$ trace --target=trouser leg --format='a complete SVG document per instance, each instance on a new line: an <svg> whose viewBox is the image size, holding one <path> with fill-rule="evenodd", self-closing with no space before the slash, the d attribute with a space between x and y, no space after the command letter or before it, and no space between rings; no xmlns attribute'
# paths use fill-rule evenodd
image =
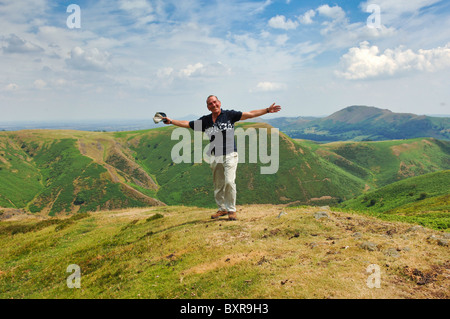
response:
<svg viewBox="0 0 450 319"><path fill-rule="evenodd" d="M214 190L215 199L220 211L236 212L236 183L235 185L236 172L238 161L238 154L239 153L235 152L218 159L216 159L211 162L211 166L213 174Z"/></svg>
<svg viewBox="0 0 450 319"><path fill-rule="evenodd" d="M237 166L238 162L238 153L234 152L226 156L224 164L224 199L226 210L229 212L236 212L236 185L235 183Z"/></svg>
<svg viewBox="0 0 450 319"><path fill-rule="evenodd" d="M212 161L211 163L211 167L213 175L214 193L215 200L218 206L218 210L221 211L226 211L225 200L224 196L225 184L224 166L223 163Z"/></svg>

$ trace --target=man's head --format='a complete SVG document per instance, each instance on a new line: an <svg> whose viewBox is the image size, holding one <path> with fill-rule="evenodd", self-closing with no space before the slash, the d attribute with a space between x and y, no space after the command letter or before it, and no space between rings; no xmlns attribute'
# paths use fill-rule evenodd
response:
<svg viewBox="0 0 450 319"><path fill-rule="evenodd" d="M216 114L220 114L221 103L215 95L209 95L206 101L208 110Z"/></svg>

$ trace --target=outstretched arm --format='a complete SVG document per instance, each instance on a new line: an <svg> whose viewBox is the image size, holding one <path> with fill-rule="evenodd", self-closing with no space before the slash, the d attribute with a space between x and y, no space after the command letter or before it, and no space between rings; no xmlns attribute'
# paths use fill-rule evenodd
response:
<svg viewBox="0 0 450 319"><path fill-rule="evenodd" d="M165 117L164 116L163 121L165 120L164 124L168 124L166 125L172 124L181 127L186 128L190 128L189 123L189 121L185 121L173 120L167 117Z"/></svg>
<svg viewBox="0 0 450 319"><path fill-rule="evenodd" d="M268 113L275 113L280 111L281 110L281 106L277 105L274 102L271 106L265 109L255 110L248 112L243 112L240 120L244 120L261 116Z"/></svg>

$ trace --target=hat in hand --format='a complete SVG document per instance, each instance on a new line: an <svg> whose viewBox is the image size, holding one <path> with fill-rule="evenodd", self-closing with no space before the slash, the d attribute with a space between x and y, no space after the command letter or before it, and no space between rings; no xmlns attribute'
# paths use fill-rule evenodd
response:
<svg viewBox="0 0 450 319"><path fill-rule="evenodd" d="M164 117L168 117L167 116L165 113L161 112L157 112L153 118L154 123L156 124L160 122Z"/></svg>

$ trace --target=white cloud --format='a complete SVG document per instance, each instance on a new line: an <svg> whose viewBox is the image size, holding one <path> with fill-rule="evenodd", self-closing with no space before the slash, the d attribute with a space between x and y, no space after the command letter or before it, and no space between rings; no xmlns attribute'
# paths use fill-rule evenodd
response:
<svg viewBox="0 0 450 319"><path fill-rule="evenodd" d="M331 7L327 4L317 7L317 11L320 15L328 17L334 20L344 20L346 17L346 15L342 8L337 5L332 7Z"/></svg>
<svg viewBox="0 0 450 319"><path fill-rule="evenodd" d="M266 81L262 82L259 82L254 90L254 91L259 92L271 92L284 90L286 89L286 85L282 83L277 82L273 82Z"/></svg>
<svg viewBox="0 0 450 319"><path fill-rule="evenodd" d="M179 76L182 77L189 77L195 73L201 71L204 67L202 63L197 63L193 65L191 65L191 64L187 66L179 71Z"/></svg>
<svg viewBox="0 0 450 319"><path fill-rule="evenodd" d="M298 21L293 21L289 19L286 19L286 17L282 15L278 15L276 16L271 18L268 23L270 27L278 29L290 30L291 29L296 29L298 25Z"/></svg>
<svg viewBox="0 0 450 319"><path fill-rule="evenodd" d="M46 87L47 85L47 84L44 80L40 79L38 79L34 81L33 86L38 89L42 89Z"/></svg>
<svg viewBox="0 0 450 319"><path fill-rule="evenodd" d="M137 10L152 11L152 9L150 5L147 1L143 0L121 0L123 1L119 1L119 6L121 9L128 10Z"/></svg>
<svg viewBox="0 0 450 319"><path fill-rule="evenodd" d="M130 14L135 22L135 27L139 27L155 21L159 18L153 7L150 3L145 0L119 0L119 8L125 11Z"/></svg>
<svg viewBox="0 0 450 319"><path fill-rule="evenodd" d="M86 51L79 47L74 47L70 53L70 58L66 60L68 65L75 69L87 71L103 71L107 70L110 66L109 57L109 53L100 51L96 48L91 49Z"/></svg>
<svg viewBox="0 0 450 319"><path fill-rule="evenodd" d="M323 5L317 8L318 14L331 19L331 21L326 21L321 24L325 26L325 28L321 30L321 34L325 35L326 34L335 30L337 26L342 25L346 26L348 24L348 20L345 13L342 8L337 5L332 7L328 5Z"/></svg>
<svg viewBox="0 0 450 319"><path fill-rule="evenodd" d="M444 0L410 0L406 1L390 0L367 0L359 5L360 9L365 12L369 5L378 5L381 11L381 23L385 25L395 26L401 28L408 24L411 25L420 24L422 21L424 9L435 4L442 3ZM424 21L426 25L430 23Z"/></svg>
<svg viewBox="0 0 450 319"><path fill-rule="evenodd" d="M202 63L198 62L194 64L189 64L186 66L177 70L171 67L167 67L156 70L156 76L161 79L166 79L173 80L174 78L178 78L183 79L202 76L200 77L208 78L218 76L225 76L231 74L231 69L220 61L215 63L210 63L206 65Z"/></svg>
<svg viewBox="0 0 450 319"><path fill-rule="evenodd" d="M386 49L382 54L377 46L371 46L367 41L360 43L360 47L352 47L341 59L341 64L344 70L336 72L337 75L344 78L353 80L370 78L384 75L391 76L400 72L411 71L411 70L431 72L450 67L450 43L443 47L439 47L428 50L421 49L416 52L400 47L393 49Z"/></svg>
<svg viewBox="0 0 450 319"><path fill-rule="evenodd" d="M4 91L15 91L19 89L19 86L15 83L10 83L4 87Z"/></svg>
<svg viewBox="0 0 450 319"><path fill-rule="evenodd" d="M2 47L4 53L34 53L41 52L44 50L39 46L37 45L25 40L14 34L11 34L11 35L3 41L7 44Z"/></svg>
<svg viewBox="0 0 450 319"><path fill-rule="evenodd" d="M304 25L312 24L313 22L312 18L315 17L316 13L316 11L314 10L310 10L306 12L306 13L299 17L299 20L301 24L306 24Z"/></svg>

